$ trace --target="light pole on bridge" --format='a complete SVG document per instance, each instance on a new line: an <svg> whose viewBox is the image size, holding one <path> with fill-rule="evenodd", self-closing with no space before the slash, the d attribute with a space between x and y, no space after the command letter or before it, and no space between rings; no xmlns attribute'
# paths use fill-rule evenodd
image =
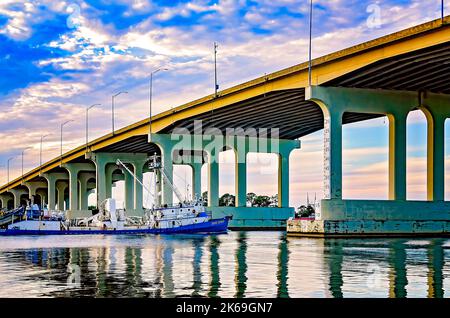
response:
<svg viewBox="0 0 450 318"><path fill-rule="evenodd" d="M96 106L100 106L102 104L94 104L86 108L86 153L87 153L89 149L88 148L88 144L89 140L88 138L89 120L89 110Z"/></svg>
<svg viewBox="0 0 450 318"><path fill-rule="evenodd" d="M443 24L444 18L444 12L445 8L444 4L444 0L441 0L441 20Z"/></svg>
<svg viewBox="0 0 450 318"><path fill-rule="evenodd" d="M60 166L62 166L63 152L63 127L67 124L73 121L74 120L68 120L60 125Z"/></svg>
<svg viewBox="0 0 450 318"><path fill-rule="evenodd" d="M21 179L23 185L24 179L24 155L25 151L31 148L32 147L27 147L23 149L21 153L21 170L22 174Z"/></svg>
<svg viewBox="0 0 450 318"><path fill-rule="evenodd" d="M43 146L43 142L44 138L45 138L50 135L46 134L48 135L42 135L40 141L40 148L39 165L39 175L43 174L42 173L42 156Z"/></svg>
<svg viewBox="0 0 450 318"><path fill-rule="evenodd" d="M150 77L149 94L149 133L151 137L152 131L151 125L152 123L152 104L153 86L153 76L157 73L161 71L166 71L169 69L165 68L158 68L150 73Z"/></svg>
<svg viewBox="0 0 450 318"><path fill-rule="evenodd" d="M129 93L125 91L121 91L112 96L112 133L114 136L115 130L115 114L114 103L114 99L121 94L127 94Z"/></svg>
<svg viewBox="0 0 450 318"><path fill-rule="evenodd" d="M10 164L11 160L12 160L16 157L14 156L12 157L10 157L7 161L7 185L9 186L10 180ZM9 191L9 187L8 188Z"/></svg>

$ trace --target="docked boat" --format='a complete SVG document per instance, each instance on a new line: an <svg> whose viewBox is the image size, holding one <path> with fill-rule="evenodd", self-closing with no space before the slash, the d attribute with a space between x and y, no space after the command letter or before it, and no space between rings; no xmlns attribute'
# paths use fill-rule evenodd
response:
<svg viewBox="0 0 450 318"><path fill-rule="evenodd" d="M199 197L191 201L182 200L178 190L170 183L180 200L179 204L171 206L154 206L145 212L143 216L127 216L125 209L116 209L116 201L111 198L101 203L97 214L83 218L67 219L65 213L57 211L51 212L47 210L41 211L37 205L23 207L4 213L0 217L0 236L35 235L72 235L95 234L165 234L188 233L203 233L207 234L220 233L226 233L231 216L216 219L212 219L212 213L208 211L203 201ZM131 171L118 159L118 164L135 177ZM163 176L167 178L162 167L152 164L153 169L161 169Z"/></svg>

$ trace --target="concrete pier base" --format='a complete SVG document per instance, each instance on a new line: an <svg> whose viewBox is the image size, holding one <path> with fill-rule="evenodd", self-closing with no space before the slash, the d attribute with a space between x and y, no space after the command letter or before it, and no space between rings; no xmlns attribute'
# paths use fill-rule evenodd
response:
<svg viewBox="0 0 450 318"><path fill-rule="evenodd" d="M213 214L213 218L219 218L232 215L233 217L229 224L229 228L242 230L246 229L253 230L267 230L286 229L286 220L294 216L294 208L290 207L283 208L275 207L211 207Z"/></svg>
<svg viewBox="0 0 450 318"><path fill-rule="evenodd" d="M293 236L316 237L362 237L366 236L383 237L428 236L450 236L450 221L409 221L395 220L385 221L363 220L353 220L349 221L341 220L313 220L296 219L287 221L287 236Z"/></svg>
<svg viewBox="0 0 450 318"><path fill-rule="evenodd" d="M287 221L287 234L291 236L331 237L344 236L450 236L450 202L383 200L352 200L328 199L321 201L321 210L315 219L295 219Z"/></svg>

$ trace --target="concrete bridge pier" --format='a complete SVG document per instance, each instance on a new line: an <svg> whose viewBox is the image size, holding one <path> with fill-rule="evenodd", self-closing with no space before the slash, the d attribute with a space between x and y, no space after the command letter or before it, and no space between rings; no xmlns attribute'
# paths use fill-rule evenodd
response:
<svg viewBox="0 0 450 318"><path fill-rule="evenodd" d="M67 173L63 172L48 172L41 175L47 180L47 196L48 202L47 206L49 210L55 210L57 203L62 204L64 201L64 193L65 189L61 189L62 193L57 189L57 182L59 181L63 182L67 182L69 178ZM60 189L62 186L60 184ZM61 195L61 197L58 196Z"/></svg>
<svg viewBox="0 0 450 318"><path fill-rule="evenodd" d="M57 198L57 209L61 211L66 211L67 209L67 205L65 206L66 201L65 200L65 192L68 187L69 187L69 183L66 181L60 180L56 182Z"/></svg>
<svg viewBox="0 0 450 318"><path fill-rule="evenodd" d="M124 207L126 211L132 211L134 208L134 191L135 193L134 184L134 178L128 172L124 172L124 185L125 189L124 202Z"/></svg>
<svg viewBox="0 0 450 318"><path fill-rule="evenodd" d="M232 135L228 136L216 135L185 135L151 134L149 141L156 144L161 148L163 155L163 161L166 171L173 168L173 164L183 164L196 165L193 172L194 193L201 193L201 167L203 158L200 162L194 155L191 159L173 158L173 153L206 153L208 158L208 206L212 211L214 217L222 217L226 215L234 215L229 227L253 228L276 227L284 227L286 219L294 215L294 209L289 206L289 156L293 149L300 148L300 142L296 140L290 140L252 137L245 135ZM247 156L249 152L272 153L277 155L279 159L278 176L278 192L279 200L278 207L246 207L247 187ZM219 206L219 153L226 149L232 149L235 155L236 164L235 191L237 198L235 207L227 207ZM165 192L163 186L163 202L172 202L167 200L172 198L172 190ZM172 154L172 158L168 158L168 154Z"/></svg>
<svg viewBox="0 0 450 318"><path fill-rule="evenodd" d="M407 91L314 86L306 88L305 98L318 104L324 113L324 199L321 203L321 209L315 221L297 220L288 222L288 233L294 235L330 236L349 235L382 235L441 234L450 232L450 202L444 201L444 123L446 118L450 117L450 95ZM388 115L389 123L389 200L342 200L342 120L344 113L367 113ZM427 119L428 134L427 139L427 193L428 201L415 201L406 199L406 121L408 113L416 109L422 109Z"/></svg>
<svg viewBox="0 0 450 318"><path fill-rule="evenodd" d="M197 197L200 198L202 194L201 189L201 172L203 164L201 163L200 163L193 162L188 164L192 169L192 196L193 198Z"/></svg>
<svg viewBox="0 0 450 318"><path fill-rule="evenodd" d="M28 193L26 189L22 188L18 188L14 189L9 189L9 192L13 194L14 202L14 208L18 208L21 204L21 196L24 195L28 195Z"/></svg>
<svg viewBox="0 0 450 318"><path fill-rule="evenodd" d="M108 198L112 198L112 193L113 175L115 171L121 168L116 165L117 159L130 166L132 171L140 182L142 182L144 165L147 159L147 154L143 153L88 153L87 158L95 162L96 170L97 207ZM135 180L133 176L129 175L129 171L123 170L126 186L125 187L125 207L129 215L143 215L143 189L139 182Z"/></svg>
<svg viewBox="0 0 450 318"><path fill-rule="evenodd" d="M28 197L30 201L31 204L34 204L35 198L35 197L37 194L37 190L40 188L47 188L47 184L44 182L25 182L24 184L28 189Z"/></svg>
<svg viewBox="0 0 450 318"><path fill-rule="evenodd" d="M207 161L208 169L208 207L215 207L219 206L219 152L215 149L208 152L208 163Z"/></svg>
<svg viewBox="0 0 450 318"><path fill-rule="evenodd" d="M78 203L79 209L83 211L87 211L88 209L88 182L93 179L95 179L95 169L94 172L83 172L79 173L78 177L79 195L79 199Z"/></svg>
<svg viewBox="0 0 450 318"><path fill-rule="evenodd" d="M41 188L37 190L36 193L40 198L40 204L41 208L45 207L47 204L47 189Z"/></svg>
<svg viewBox="0 0 450 318"><path fill-rule="evenodd" d="M14 204L10 204L11 201L14 201L14 198L12 194L8 192L5 193L1 194L0 195L0 201L2 206L1 207L2 209L6 209L6 210L10 209L10 207Z"/></svg>
<svg viewBox="0 0 450 318"><path fill-rule="evenodd" d="M85 214L79 205L80 201L80 196L85 196L79 190L79 184L81 172L95 172L95 168L94 164L88 163L66 163L62 166L68 171L69 177L68 186L69 184L69 202L67 210L69 210L73 216Z"/></svg>

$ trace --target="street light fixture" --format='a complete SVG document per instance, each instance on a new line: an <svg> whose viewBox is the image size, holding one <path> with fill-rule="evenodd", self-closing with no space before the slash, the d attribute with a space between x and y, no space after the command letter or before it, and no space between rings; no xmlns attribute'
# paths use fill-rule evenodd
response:
<svg viewBox="0 0 450 318"><path fill-rule="evenodd" d="M74 120L69 120L61 124L60 129L60 166L62 166L63 150L63 127L67 124L73 121Z"/></svg>
<svg viewBox="0 0 450 318"><path fill-rule="evenodd" d="M89 143L88 136L89 120L89 110L96 106L100 106L102 104L94 104L86 108L86 153L88 153L88 141Z"/></svg>
<svg viewBox="0 0 450 318"><path fill-rule="evenodd" d="M10 157L7 161L7 183L9 187L10 179L10 161L16 157L14 156L12 157ZM8 189L9 191L9 188Z"/></svg>
<svg viewBox="0 0 450 318"><path fill-rule="evenodd" d="M22 184L24 181L24 155L25 151L31 148L32 147L27 147L23 149L21 153L21 162L22 178L21 176L22 180Z"/></svg>
<svg viewBox="0 0 450 318"><path fill-rule="evenodd" d="M48 133L47 135L42 135L40 141L40 149L39 166L39 172L40 176L42 172L42 157L43 143L43 139L47 137L48 135L49 137Z"/></svg>
<svg viewBox="0 0 450 318"><path fill-rule="evenodd" d="M152 103L153 85L153 76L157 73L161 71L166 71L169 69L165 68L158 68L150 73L150 78L149 97L149 133L151 137L152 131L151 125L152 123Z"/></svg>
<svg viewBox="0 0 450 318"><path fill-rule="evenodd" d="M112 96L112 134L114 135L115 129L114 120L115 122L115 118L114 101L115 97L119 96L121 94L128 94L128 92L124 91L120 91L122 92L119 92Z"/></svg>

